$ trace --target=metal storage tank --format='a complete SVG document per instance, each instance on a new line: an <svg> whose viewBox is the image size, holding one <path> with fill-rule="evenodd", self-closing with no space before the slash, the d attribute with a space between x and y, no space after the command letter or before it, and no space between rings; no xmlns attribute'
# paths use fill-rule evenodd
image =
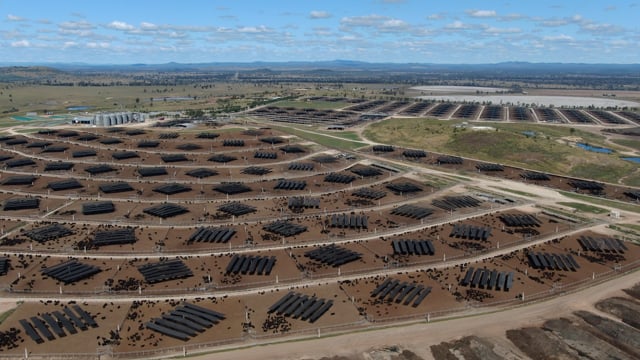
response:
<svg viewBox="0 0 640 360"><path fill-rule="evenodd" d="M95 117L95 125L98 126L103 127L105 126L104 121L104 115L102 114L97 114Z"/></svg>
<svg viewBox="0 0 640 360"><path fill-rule="evenodd" d="M108 119L107 126L111 126L115 125L115 120L113 116L112 115L108 115Z"/></svg>
<svg viewBox="0 0 640 360"><path fill-rule="evenodd" d="M123 117L122 113L120 113L116 115L117 119L117 124L123 124Z"/></svg>
<svg viewBox="0 0 640 360"><path fill-rule="evenodd" d="M128 112L124 114L124 122L126 123L130 123L131 121L131 113L129 113Z"/></svg>

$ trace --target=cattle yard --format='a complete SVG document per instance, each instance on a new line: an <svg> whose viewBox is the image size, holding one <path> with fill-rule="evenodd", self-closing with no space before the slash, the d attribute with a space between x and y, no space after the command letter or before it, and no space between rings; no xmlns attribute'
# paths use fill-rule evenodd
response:
<svg viewBox="0 0 640 360"><path fill-rule="evenodd" d="M35 129L31 132L6 134L0 138L0 197L2 222L0 248L0 284L4 293L26 299L0 326L0 353L14 355L51 353L51 343L70 352L126 358L185 352L293 335L312 335L411 320L426 320L549 297L586 284L592 280L637 268L640 247L606 225L616 220L550 209L549 199L535 193L540 189L557 189L626 202L637 201L637 189L541 173L459 157L385 145L367 146L350 156L269 128L192 129L118 128ZM615 122L620 119L609 112L554 110L553 114L514 107L376 101L352 101L344 111L262 108L253 115L301 119L315 123L316 116L331 119L327 124L358 123L358 113L381 112L475 119L531 121L535 118L560 116L571 122ZM501 191L490 182L507 188L506 181L530 186L531 194ZM456 174L479 176L477 182L454 181Z"/></svg>

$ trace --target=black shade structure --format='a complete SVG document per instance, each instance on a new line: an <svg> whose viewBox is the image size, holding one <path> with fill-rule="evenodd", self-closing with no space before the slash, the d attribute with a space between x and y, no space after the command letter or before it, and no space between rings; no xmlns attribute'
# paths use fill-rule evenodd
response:
<svg viewBox="0 0 640 360"><path fill-rule="evenodd" d="M426 217L432 214L433 210L429 208L414 205L406 204L407 205L402 205L392 210L390 214L398 215L415 219L421 219Z"/></svg>
<svg viewBox="0 0 640 360"><path fill-rule="evenodd" d="M193 232L188 239L188 243L198 242L215 243L226 243L236 234L236 230L232 228L221 227L217 228L213 227L200 227Z"/></svg>
<svg viewBox="0 0 640 360"><path fill-rule="evenodd" d="M44 171L67 171L72 170L75 164L70 162L55 162L51 163L47 163L45 166Z"/></svg>
<svg viewBox="0 0 640 360"><path fill-rule="evenodd" d="M222 154L217 154L208 158L208 162L209 161L220 163L227 163L232 161L237 160L237 158L233 156Z"/></svg>
<svg viewBox="0 0 640 360"><path fill-rule="evenodd" d="M14 159L6 161L5 164L7 168L13 168L27 166L36 165L36 163L34 160L27 158L17 158L19 159Z"/></svg>
<svg viewBox="0 0 640 360"><path fill-rule="evenodd" d="M297 163L293 162L295 163L290 163L288 167L288 170L301 171L313 171L315 167L313 163Z"/></svg>
<svg viewBox="0 0 640 360"><path fill-rule="evenodd" d="M91 175L96 175L114 171L117 169L105 164L101 164L101 165L92 166L84 169L84 171L89 173Z"/></svg>
<svg viewBox="0 0 640 360"><path fill-rule="evenodd" d="M416 307L420 305L426 296L430 294L432 289L431 287L407 282L402 282L398 280L387 278L384 282L380 283L370 294L371 298L376 298L380 301L405 305L406 306L411 304L412 307Z"/></svg>
<svg viewBox="0 0 640 360"><path fill-rule="evenodd" d="M433 244L430 240L393 240L391 244L392 246L394 255L435 255L435 248Z"/></svg>
<svg viewBox="0 0 640 360"><path fill-rule="evenodd" d="M51 182L46 186L50 189L54 191L58 191L75 189L82 188L83 186L78 180L74 179L69 179L67 180L58 181L54 182Z"/></svg>
<svg viewBox="0 0 640 360"><path fill-rule="evenodd" d="M63 152L69 149L69 146L57 145L55 146L48 146L42 150L42 153L52 153Z"/></svg>
<svg viewBox="0 0 640 360"><path fill-rule="evenodd" d="M381 190L376 190L369 188L359 188L352 193L352 195L358 197L373 200L378 200L386 196L386 192Z"/></svg>
<svg viewBox="0 0 640 360"><path fill-rule="evenodd" d="M260 275L270 275L276 262L276 256L259 256L241 255L235 254L226 267L225 274Z"/></svg>
<svg viewBox="0 0 640 360"><path fill-rule="evenodd" d="M194 177L200 179L209 177L214 176L219 174L218 171L210 169L204 168L199 168L197 169L189 170L186 174L192 177Z"/></svg>
<svg viewBox="0 0 640 360"><path fill-rule="evenodd" d="M12 198L14 199L9 199L4 202L3 211L11 211L29 209L35 209L39 208L40 200L39 198Z"/></svg>
<svg viewBox="0 0 640 360"><path fill-rule="evenodd" d="M11 176L6 178L2 181L2 185L32 185L38 178L37 176L29 175L25 175L23 176Z"/></svg>
<svg viewBox="0 0 640 360"><path fill-rule="evenodd" d="M302 225L296 224L286 220L279 220L272 223L263 226L263 230L277 234L286 237L293 236L301 233L307 231L307 227Z"/></svg>
<svg viewBox="0 0 640 360"><path fill-rule="evenodd" d="M83 215L93 215L109 213L115 212L115 205L110 201L95 201L97 202L84 203L82 206L82 211Z"/></svg>
<svg viewBox="0 0 640 360"><path fill-rule="evenodd" d="M166 218L174 217L180 215L187 213L189 210L182 206L175 204L170 203L166 203L143 209L143 212L147 214L165 219Z"/></svg>
<svg viewBox="0 0 640 360"><path fill-rule="evenodd" d="M167 313L163 313L159 318L153 318L149 321L145 323L145 327L161 334L181 340L186 341L211 328L225 319L225 315L215 311L189 303L184 303Z"/></svg>
<svg viewBox="0 0 640 360"><path fill-rule="evenodd" d="M255 207L237 202L231 202L220 206L218 208L219 211L235 216L239 216L255 212L258 210Z"/></svg>
<svg viewBox="0 0 640 360"><path fill-rule="evenodd" d="M92 246L97 247L111 245L131 244L136 242L135 230L132 228L125 228L121 229L102 231L95 232L94 238L91 243Z"/></svg>
<svg viewBox="0 0 640 360"><path fill-rule="evenodd" d="M304 256L314 260L328 265L333 267L337 267L359 259L363 256L359 253L333 244L330 245L324 246L305 252Z"/></svg>
<svg viewBox="0 0 640 360"><path fill-rule="evenodd" d="M183 184L177 183L173 183L169 184L165 184L157 187L152 190L156 192L167 195L172 195L185 192L188 192L192 190L192 188Z"/></svg>
<svg viewBox="0 0 640 360"><path fill-rule="evenodd" d="M453 211L462 208L472 208L480 206L481 201L473 197L464 195L462 196L446 196L442 198L432 201L432 205L440 208L447 211Z"/></svg>
<svg viewBox="0 0 640 360"><path fill-rule="evenodd" d="M29 338L38 344L43 344L45 340L52 341L70 335L78 334L78 330L85 331L91 328L96 328L99 326L92 316L78 305L73 305L72 308L64 307L62 312L56 310L52 313L44 313L38 316L33 316L28 319L20 319L19 322L22 327Z"/></svg>
<svg viewBox="0 0 640 360"><path fill-rule="evenodd" d="M349 174L331 173L327 175L326 175L324 179L325 182L333 183L337 183L348 184L356 180L356 177L352 175Z"/></svg>
<svg viewBox="0 0 640 360"><path fill-rule="evenodd" d="M172 260L166 260L142 265L138 267L138 271L143 275L146 282L152 284L177 279L181 279L193 276L192 271L179 259L174 259Z"/></svg>
<svg viewBox="0 0 640 360"><path fill-rule="evenodd" d="M53 240L64 237L74 234L74 232L68 228L58 223L53 224L39 227L28 230L23 233L26 236L32 240L42 243L47 242L45 241Z"/></svg>
<svg viewBox="0 0 640 360"><path fill-rule="evenodd" d="M96 156L97 154L98 153L94 150L80 150L72 152L72 157L75 158L79 158Z"/></svg>
<svg viewBox="0 0 640 360"><path fill-rule="evenodd" d="M135 158L139 158L140 157L137 152L131 151L121 151L119 152L115 152L112 154L112 158L116 160L123 160Z"/></svg>
<svg viewBox="0 0 640 360"><path fill-rule="evenodd" d="M395 148L393 146L387 145L375 145L372 147L372 151L375 152L391 152L395 151Z"/></svg>
<svg viewBox="0 0 640 360"><path fill-rule="evenodd" d="M74 283L89 277L101 271L99 267L82 263L76 260L71 260L52 266L50 266L41 270L42 273L66 284Z"/></svg>
<svg viewBox="0 0 640 360"><path fill-rule="evenodd" d="M168 173L165 167L141 167L136 170L141 177L147 177L158 176L167 175Z"/></svg>
<svg viewBox="0 0 640 360"><path fill-rule="evenodd" d="M161 156L162 161L166 163L181 162L189 161L189 159L183 154L165 154Z"/></svg>
<svg viewBox="0 0 640 360"><path fill-rule="evenodd" d="M323 315L332 307L334 301L300 294L299 293L289 292L268 308L268 313L270 314L274 313L313 323L319 319Z"/></svg>
<svg viewBox="0 0 640 360"><path fill-rule="evenodd" d="M99 190L105 194L116 193L132 191L134 190L132 186L129 184L125 182L114 182L112 183L107 183L99 185Z"/></svg>
<svg viewBox="0 0 640 360"><path fill-rule="evenodd" d="M274 189L277 190L304 190L306 187L306 181L302 180L291 180L281 179L275 184Z"/></svg>
<svg viewBox="0 0 640 360"><path fill-rule="evenodd" d="M288 197L288 208L295 210L297 209L312 208L320 208L320 198L314 197L300 196Z"/></svg>
<svg viewBox="0 0 640 360"><path fill-rule="evenodd" d="M390 190L396 194L396 195L412 193L423 191L423 189L419 186L412 183L407 182L403 182L403 183L398 182L396 183L391 183L386 185L386 188Z"/></svg>
<svg viewBox="0 0 640 360"><path fill-rule="evenodd" d="M257 166L252 166L245 168L241 171L243 174L256 175L265 175L271 172L272 170L268 168Z"/></svg>
<svg viewBox="0 0 640 360"><path fill-rule="evenodd" d="M223 183L214 187L213 190L217 191L224 194L231 195L253 191L250 187L241 183L233 182L228 183Z"/></svg>

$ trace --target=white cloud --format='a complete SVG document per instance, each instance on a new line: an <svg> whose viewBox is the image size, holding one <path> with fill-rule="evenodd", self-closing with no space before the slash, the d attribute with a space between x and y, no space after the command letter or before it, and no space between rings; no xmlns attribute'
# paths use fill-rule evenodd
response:
<svg viewBox="0 0 640 360"><path fill-rule="evenodd" d="M571 36L564 34L558 34L560 35L556 35L544 36L543 39L545 41L571 41L575 40Z"/></svg>
<svg viewBox="0 0 640 360"><path fill-rule="evenodd" d="M369 28L382 33L399 32L399 31L408 32L413 32L412 26L403 20L375 14L370 14L372 15L349 17L345 17L340 20L342 31L351 31L354 27Z"/></svg>
<svg viewBox="0 0 640 360"><path fill-rule="evenodd" d="M263 33L272 32L272 30L263 25L256 27L252 26L248 26L240 27L237 30L238 32L243 33Z"/></svg>
<svg viewBox="0 0 640 360"><path fill-rule="evenodd" d="M147 22L141 22L140 24L140 28L143 30L157 30L158 28L159 27L155 24Z"/></svg>
<svg viewBox="0 0 640 360"><path fill-rule="evenodd" d="M64 22L60 24L59 25L60 28L70 30L78 30L82 29L86 30L90 29L94 29L95 27L94 25L84 20L79 20L81 21L72 21Z"/></svg>
<svg viewBox="0 0 640 360"><path fill-rule="evenodd" d="M432 14L427 16L427 19L432 20L440 20L444 18L446 16L442 13L435 13L437 14Z"/></svg>
<svg viewBox="0 0 640 360"><path fill-rule="evenodd" d="M340 21L342 25L351 26L362 26L360 27L374 26L385 20L390 19L387 17L375 14L370 15L349 17L343 17Z"/></svg>
<svg viewBox="0 0 640 360"><path fill-rule="evenodd" d="M63 49L77 47L79 44L76 42L72 41L68 41L63 43Z"/></svg>
<svg viewBox="0 0 640 360"><path fill-rule="evenodd" d="M110 47L110 44L106 42L88 42L87 44L86 42L86 47L92 49L106 49Z"/></svg>
<svg viewBox="0 0 640 360"><path fill-rule="evenodd" d="M107 25L107 27L112 29L126 31L130 31L135 29L135 27L125 22L119 21L113 21Z"/></svg>
<svg viewBox="0 0 640 360"><path fill-rule="evenodd" d="M467 10L466 12L469 16L482 18L493 17L497 16L496 11L494 10Z"/></svg>
<svg viewBox="0 0 640 360"><path fill-rule="evenodd" d="M31 45L29 41L27 40L18 40L20 41L15 41L11 43L11 47L30 47Z"/></svg>
<svg viewBox="0 0 640 360"><path fill-rule="evenodd" d="M331 17L332 16L329 12L323 11L313 10L315 11L311 11L309 15L309 18L314 19L326 19Z"/></svg>
<svg viewBox="0 0 640 360"><path fill-rule="evenodd" d="M485 33L492 34L511 34L520 33L522 29L516 28L505 28L487 27L484 31Z"/></svg>
<svg viewBox="0 0 640 360"><path fill-rule="evenodd" d="M462 30L471 28L472 27L468 24L466 24L458 20L457 20L452 23L446 25L445 27L446 29L455 30Z"/></svg>
<svg viewBox="0 0 640 360"><path fill-rule="evenodd" d="M10 14L7 15L7 20L12 21L25 21L26 19L22 17L16 15Z"/></svg>

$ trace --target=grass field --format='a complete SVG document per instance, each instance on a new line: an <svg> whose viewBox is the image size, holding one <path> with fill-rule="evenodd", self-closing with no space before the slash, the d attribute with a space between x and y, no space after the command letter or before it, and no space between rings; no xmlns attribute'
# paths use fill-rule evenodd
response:
<svg viewBox="0 0 640 360"><path fill-rule="evenodd" d="M597 214L604 214L608 212L608 210L603 208L598 207L586 204L574 202L558 202L559 205L570 207L575 209L579 211L592 213Z"/></svg>
<svg viewBox="0 0 640 360"><path fill-rule="evenodd" d="M530 169L615 183L621 178L623 183L631 185L640 184L640 172L637 166L629 162L619 159L615 153L610 155L590 152L571 146L565 141L566 137L579 137L583 141L592 145L612 147L604 142L604 136L568 127L531 124L490 124L496 130L482 131L453 127L462 122L424 119L390 119L370 125L363 134L366 138L377 142L423 149L473 158L491 162L497 162ZM527 137L523 131L535 131L536 137Z"/></svg>
<svg viewBox="0 0 640 360"><path fill-rule="evenodd" d="M570 198L577 199L597 205L606 206L632 212L640 213L640 205L636 205L629 203L627 203L600 198L564 191L560 191L561 194L565 196Z"/></svg>
<svg viewBox="0 0 640 360"><path fill-rule="evenodd" d="M321 131L316 131L323 134L325 134L330 135L335 137L339 137L344 139L356 141L362 141L361 137L356 133L355 132L347 131L337 131L333 132Z"/></svg>
<svg viewBox="0 0 640 360"><path fill-rule="evenodd" d="M367 143L359 142L355 141L343 140L318 133L306 131L292 127L278 126L270 126L273 128L299 137L305 139L315 142L319 144L333 149L342 150L353 150L368 145Z"/></svg>
<svg viewBox="0 0 640 360"><path fill-rule="evenodd" d="M640 152L640 140L626 139L612 139L611 141L619 145L624 146L637 151Z"/></svg>

